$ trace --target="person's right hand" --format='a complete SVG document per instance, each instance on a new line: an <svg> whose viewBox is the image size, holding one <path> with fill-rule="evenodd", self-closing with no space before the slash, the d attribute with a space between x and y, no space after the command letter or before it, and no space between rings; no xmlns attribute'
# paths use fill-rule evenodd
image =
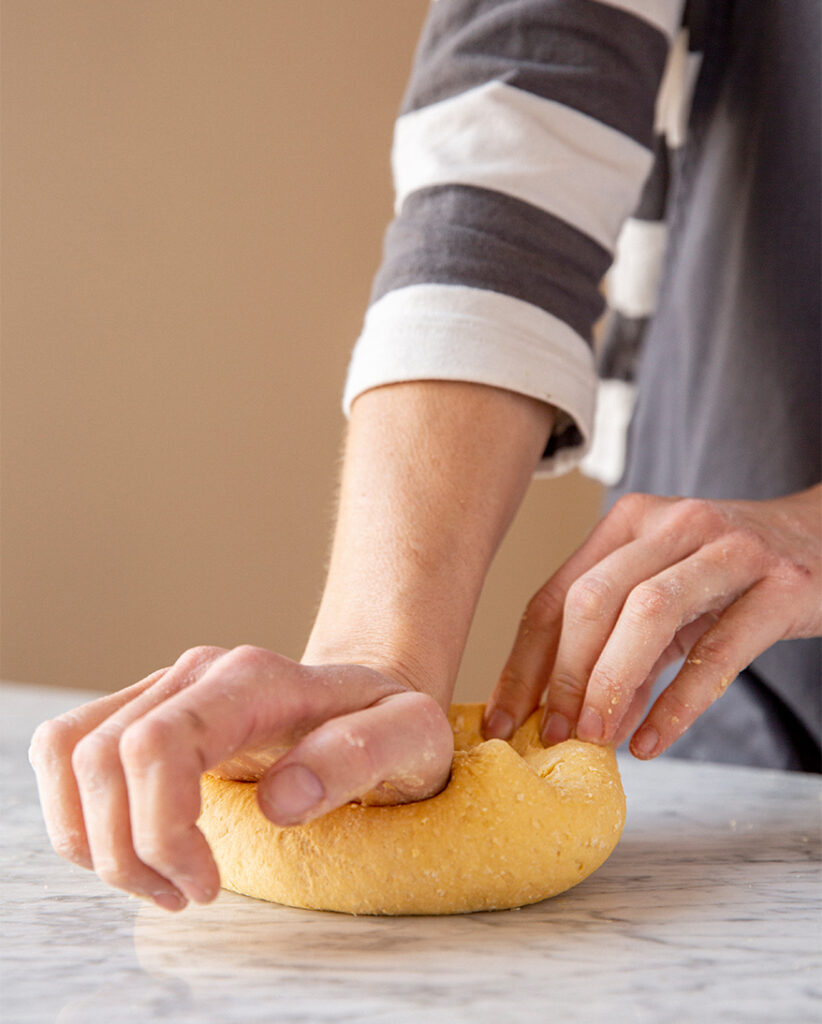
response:
<svg viewBox="0 0 822 1024"><path fill-rule="evenodd" d="M261 811L281 826L307 822L349 801L401 803L433 796L448 780L454 740L446 715L435 699L371 667L352 664L304 665L258 647L243 646L230 650L204 646L187 651L172 665L117 693L99 699L40 725L33 736L30 758L36 774L49 837L58 854L97 873L105 882L175 911L189 901L208 902L218 894L219 874L208 844L196 824L200 809L199 777L206 770L234 779L259 779L257 794Z"/></svg>

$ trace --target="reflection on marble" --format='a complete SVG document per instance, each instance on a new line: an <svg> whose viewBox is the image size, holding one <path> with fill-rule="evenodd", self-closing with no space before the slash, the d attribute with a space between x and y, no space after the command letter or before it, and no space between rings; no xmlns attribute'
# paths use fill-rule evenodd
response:
<svg viewBox="0 0 822 1024"><path fill-rule="evenodd" d="M25 754L28 738L37 721L78 703L83 694L4 688L3 772L6 821L3 839L5 889L3 1019L11 1024L169 1021L180 1022L402 1022L630 1021L654 1023L816 1021L822 1016L820 980L820 780L809 776L669 761L648 765L622 760L629 818L623 840L603 868L570 892L523 910L438 918L369 918L296 910L223 893L214 904L173 916L103 887L93 875L63 863L48 847Z"/></svg>

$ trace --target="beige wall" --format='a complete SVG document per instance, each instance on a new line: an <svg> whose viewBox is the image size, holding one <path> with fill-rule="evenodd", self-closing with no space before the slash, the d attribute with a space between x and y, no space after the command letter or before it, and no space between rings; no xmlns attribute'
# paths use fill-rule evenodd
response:
<svg viewBox="0 0 822 1024"><path fill-rule="evenodd" d="M350 347L359 330L391 205L388 158L392 126L426 4L417 0L82 0L3 0L3 343L2 674L5 678L112 689L133 681L195 643L256 643L299 657L321 587L342 418L338 404ZM458 691L461 697L482 696L502 663L524 601L588 529L597 509L598 487L573 477L534 485L495 565L476 620Z"/></svg>

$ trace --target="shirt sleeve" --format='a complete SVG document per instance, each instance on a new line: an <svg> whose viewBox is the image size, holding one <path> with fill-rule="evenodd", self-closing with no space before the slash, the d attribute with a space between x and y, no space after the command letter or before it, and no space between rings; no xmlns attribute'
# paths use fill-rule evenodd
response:
<svg viewBox="0 0 822 1024"><path fill-rule="evenodd" d="M392 152L395 209L361 333L352 354L342 400L346 416L356 396L376 386L408 380L459 380L494 385L544 400L558 408L557 421L537 473L548 476L576 466L590 445L597 385L592 349L591 330L603 307L600 282L611 263L619 230L636 205L653 161L655 101L672 39L681 20L683 0L435 0L428 14L395 128Z"/></svg>

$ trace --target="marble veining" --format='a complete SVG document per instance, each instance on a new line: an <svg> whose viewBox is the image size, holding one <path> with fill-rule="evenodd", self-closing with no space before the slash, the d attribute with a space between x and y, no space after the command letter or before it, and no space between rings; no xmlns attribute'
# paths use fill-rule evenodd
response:
<svg viewBox="0 0 822 1024"><path fill-rule="evenodd" d="M296 910L224 893L209 907L192 907L174 916L109 889L89 873L60 861L48 845L25 752L35 724L87 698L76 692L5 685L1 753L5 823L2 836L4 890L2 1019L9 1024L171 1021L186 1024L249 1022L482 1022L649 1022L810 1022L822 1019L822 872L820 866L822 791L819 777L665 760L645 766L625 757L620 762L628 801L628 824L616 852L598 872L566 894L522 910L438 918L371 918Z"/></svg>

